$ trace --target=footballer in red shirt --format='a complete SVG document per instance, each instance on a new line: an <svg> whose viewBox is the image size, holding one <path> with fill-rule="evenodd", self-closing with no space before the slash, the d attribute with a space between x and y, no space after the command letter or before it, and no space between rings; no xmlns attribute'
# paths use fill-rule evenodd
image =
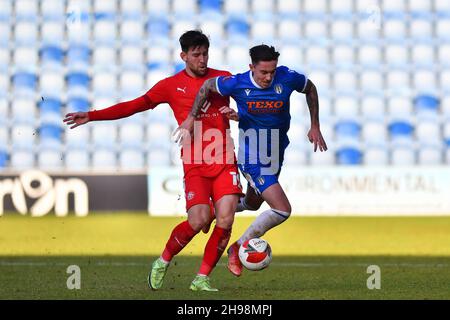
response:
<svg viewBox="0 0 450 320"><path fill-rule="evenodd" d="M212 220L211 213L215 213L216 225L206 245L202 262L196 277L191 284L190 289L196 291L218 291L210 285L209 275L217 263L228 243L239 197L243 195L234 151L234 146L229 131L229 119L218 110L229 105L229 98L218 94L210 97L197 116L201 127L194 129L194 135L189 139L183 139L182 154L186 203L188 219L174 228L160 257L154 261L148 278L149 286L155 290L162 287L164 277L172 258L182 250L201 229L208 229ZM209 40L201 31L191 30L179 37L182 51L180 55L187 67L180 72L160 81L145 94L131 101L123 102L102 110L83 112L68 113L63 121L73 128L91 121L114 120L130 116L136 113L155 108L158 104L165 103L169 104L179 125L186 119L190 112L198 91L207 79L219 76L230 76L229 72L207 68L208 58Z"/></svg>

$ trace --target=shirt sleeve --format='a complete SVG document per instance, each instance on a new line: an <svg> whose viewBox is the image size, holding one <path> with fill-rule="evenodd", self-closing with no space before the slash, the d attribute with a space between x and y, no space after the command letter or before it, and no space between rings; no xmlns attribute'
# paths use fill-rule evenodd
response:
<svg viewBox="0 0 450 320"><path fill-rule="evenodd" d="M216 87L219 93L223 96L231 96L234 90L237 83L237 81L236 76L220 76L216 78Z"/></svg>
<svg viewBox="0 0 450 320"><path fill-rule="evenodd" d="M168 82L167 78L162 80L157 83L149 90L148 89L147 93L143 96L146 97L151 109L155 108L158 105L162 103L169 103L170 98L169 95L170 90L168 90Z"/></svg>
<svg viewBox="0 0 450 320"><path fill-rule="evenodd" d="M299 92L303 92L305 90L308 78L305 74L297 72L297 71L289 69L287 69L288 76L288 80L290 84L291 87L295 90Z"/></svg>

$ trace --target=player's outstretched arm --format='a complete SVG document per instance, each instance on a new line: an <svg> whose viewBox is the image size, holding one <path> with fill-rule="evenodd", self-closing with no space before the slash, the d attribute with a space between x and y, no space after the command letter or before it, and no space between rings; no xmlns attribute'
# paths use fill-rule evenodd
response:
<svg viewBox="0 0 450 320"><path fill-rule="evenodd" d="M146 94L142 96L130 101L119 103L108 108L100 110L96 110L88 112L80 112L70 113L66 114L63 121L68 125L73 125L69 128L73 129L90 121L111 120L119 119L130 116L138 112L141 112L149 109L152 107L152 103L150 99Z"/></svg>
<svg viewBox="0 0 450 320"><path fill-rule="evenodd" d="M303 92L306 94L306 99L308 106L310 114L311 123L311 127L308 133L308 137L310 142L314 144L314 152L316 152L318 147L320 151L325 151L328 149L324 139L320 130L319 113L319 106L318 95L316 87L311 80L308 79L306 86Z"/></svg>
<svg viewBox="0 0 450 320"><path fill-rule="evenodd" d="M199 114L201 109L205 107L209 104L208 99L210 93L214 92L218 92L216 84L217 77L211 78L205 81L197 94L192 107L191 111L188 116L178 128L173 133L175 142L181 145L183 138L187 136L192 134L194 125L194 121Z"/></svg>

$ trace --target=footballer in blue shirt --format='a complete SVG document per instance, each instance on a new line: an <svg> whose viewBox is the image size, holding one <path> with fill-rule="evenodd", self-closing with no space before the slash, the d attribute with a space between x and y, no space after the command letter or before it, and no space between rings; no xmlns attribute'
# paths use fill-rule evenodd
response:
<svg viewBox="0 0 450 320"><path fill-rule="evenodd" d="M259 45L250 49L251 62L249 71L231 76L221 76L206 80L197 95L191 113L178 129L191 134L193 130L195 120L211 93L218 93L224 96L230 96L236 101L238 112L228 107L222 107L219 111L230 119L239 122L239 140L238 163L240 169L248 182L247 194L241 198L236 211L251 210L258 210L265 200L271 208L261 213L238 240L228 248L228 269L236 276L240 276L242 269L242 265L238 257L239 246L248 239L261 237L269 230L287 220L291 213L291 205L285 193L278 180L284 157L285 150L289 143L288 134L290 123L289 100L293 90L305 94L310 114L311 126L307 135L309 140L314 146L314 151L327 151L327 146L320 130L318 92L314 84L303 74L290 69L285 66L277 66L279 54L273 46ZM182 140L184 134L180 134L177 139Z"/></svg>

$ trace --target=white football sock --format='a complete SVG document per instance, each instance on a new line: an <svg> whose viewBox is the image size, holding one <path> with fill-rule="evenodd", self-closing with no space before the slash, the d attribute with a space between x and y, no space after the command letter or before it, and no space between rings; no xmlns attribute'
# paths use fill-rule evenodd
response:
<svg viewBox="0 0 450 320"><path fill-rule="evenodd" d="M267 231L283 222L290 216L290 212L285 212L278 210L273 209L269 209L261 213L253 222L247 229L237 242L239 246L244 242L249 239L256 238L263 236Z"/></svg>

